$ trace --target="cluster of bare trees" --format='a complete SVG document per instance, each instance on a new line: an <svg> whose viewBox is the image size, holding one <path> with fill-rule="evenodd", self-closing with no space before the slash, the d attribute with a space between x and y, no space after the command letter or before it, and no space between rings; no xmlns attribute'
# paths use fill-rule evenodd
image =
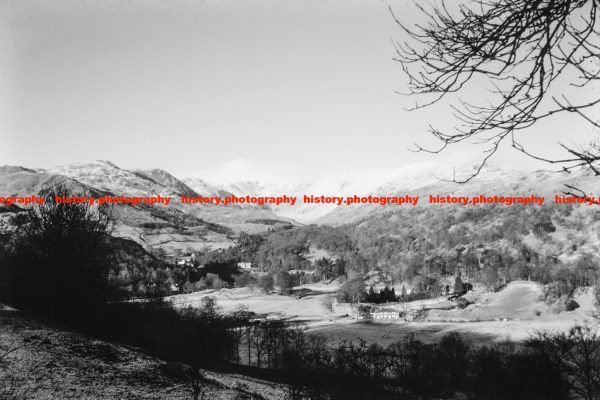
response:
<svg viewBox="0 0 600 400"><path fill-rule="evenodd" d="M231 350L230 359L237 364L245 364L249 366L255 366L259 368L276 369L281 368L284 362L283 358L286 353L290 351L297 351L302 345L305 339L303 326L297 325L288 326L284 321L278 320L264 320L251 322L242 321L230 328L230 335L232 343Z"/></svg>
<svg viewBox="0 0 600 400"><path fill-rule="evenodd" d="M275 377L284 383L286 396L291 399L383 398L400 389L415 395L426 396L438 396L444 393L465 393L479 398L510 399L564 399L571 398L600 399L600 337L590 328L578 327L563 333L538 333L520 346L502 344L482 347L476 346L455 333L444 336L438 343L425 343L410 335L387 347L363 342L344 341L334 344L321 337L307 334L302 326L287 326L283 321L242 322L230 328L231 344L229 358L231 362L277 373Z"/></svg>
<svg viewBox="0 0 600 400"><path fill-rule="evenodd" d="M600 337L596 331L588 327L576 326L568 331L553 334L546 332L539 333L533 338L529 340L528 345L551 358L558 367L561 374L566 380L571 390L573 397L589 400L600 398Z"/></svg>

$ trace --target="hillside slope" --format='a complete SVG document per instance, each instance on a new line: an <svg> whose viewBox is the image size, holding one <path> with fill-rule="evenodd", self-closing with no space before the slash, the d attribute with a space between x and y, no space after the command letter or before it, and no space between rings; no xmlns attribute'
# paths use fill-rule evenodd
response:
<svg viewBox="0 0 600 400"><path fill-rule="evenodd" d="M11 386L15 388L14 395L4 397L0 389L0 398L23 398L30 400L67 399L155 399L186 400L192 398L190 383L167 368L165 362L145 354L141 351L86 337L79 334L43 324L22 316L18 311L0 311L0 349L4 346L17 349L0 362L0 380L5 388ZM259 399L279 399L283 395L274 384L238 375L220 374L204 371L207 382L204 388L206 399L233 399L237 396L252 395Z"/></svg>
<svg viewBox="0 0 600 400"><path fill-rule="evenodd" d="M108 161L95 161L87 163L81 163L56 167L45 170L37 170L14 166L0 166L0 196L30 196L52 187L60 186L66 194L96 197L105 196L171 196L171 202L167 205L158 204L152 205L140 204L134 207L127 204L116 204L111 206L110 211L116 222L116 234L135 241L144 246L147 250L160 248L170 254L180 251L192 250L194 251L228 247L233 244L231 234L240 230L264 231L271 227L265 224L247 222L278 219L273 213L266 209L248 206L215 207L211 205L193 204L181 204L180 196L199 196L196 191L167 172L159 169L129 171L119 167ZM3 207L1 211L3 215L0 221L0 229L9 230L15 215L20 209ZM206 194L225 194L218 189L210 188Z"/></svg>

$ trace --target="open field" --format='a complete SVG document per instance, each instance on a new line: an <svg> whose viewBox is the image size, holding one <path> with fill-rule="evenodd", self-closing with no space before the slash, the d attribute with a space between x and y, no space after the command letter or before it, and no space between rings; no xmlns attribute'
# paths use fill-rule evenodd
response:
<svg viewBox="0 0 600 400"><path fill-rule="evenodd" d="M523 341L537 331L564 331L576 325L598 326L593 316L593 294L590 288L580 289L573 295L580 307L573 311L558 311L555 304L549 304L544 301L543 286L537 283L525 281L510 282L504 289L495 293L476 289L463 297L472 303L464 309L454 308L455 303L442 298L402 303L389 303L385 305L386 309L411 312L423 308L427 310L424 317L418 321L386 320L359 321L354 318L350 304L335 304L333 313L327 312L321 303L324 298L335 293L339 286L337 283L305 285L295 288L296 296L268 295L247 288L210 290L169 297L170 301L180 307L199 306L203 296L215 296L222 312L229 313L243 305L260 316L268 318L282 318L305 323L310 332L326 336L333 341L362 339L370 343L389 344L411 333L425 341L435 341L448 332L458 332L478 343L510 341Z"/></svg>

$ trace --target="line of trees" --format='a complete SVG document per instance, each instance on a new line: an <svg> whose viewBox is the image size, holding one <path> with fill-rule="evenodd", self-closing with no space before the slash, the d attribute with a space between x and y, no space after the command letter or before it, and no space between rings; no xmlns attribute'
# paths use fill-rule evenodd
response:
<svg viewBox="0 0 600 400"><path fill-rule="evenodd" d="M600 337L590 328L576 327L565 333L538 333L521 346L506 344L476 347L456 333L447 334L437 343L427 344L409 335L387 347L347 341L333 346L321 337L306 334L299 326L286 327L281 322L263 321L244 326L237 345L248 346L247 362L238 357L235 362L246 363L261 368L280 371L273 375L285 381L291 399L363 399L452 397L460 393L469 398L488 399L594 399L600 398Z"/></svg>
<svg viewBox="0 0 600 400"><path fill-rule="evenodd" d="M319 336L306 334L305 329L298 325L287 325L281 321L239 321L229 328L230 340L225 354L229 362L253 367L265 371L264 376L285 382L289 397L295 399L363 399L452 397L460 393L470 398L489 399L596 399L600 397L600 338L594 330L584 327L576 327L565 333L538 333L520 346L504 343L481 347L475 346L457 333L448 334L435 343L425 343L409 335L386 347L364 342L343 341L336 345Z"/></svg>
<svg viewBox="0 0 600 400"><path fill-rule="evenodd" d="M377 303L396 302L400 299L395 293L395 288L390 289L387 285L377 293L374 290L372 286L371 286L368 293L366 297L366 302L373 303Z"/></svg>

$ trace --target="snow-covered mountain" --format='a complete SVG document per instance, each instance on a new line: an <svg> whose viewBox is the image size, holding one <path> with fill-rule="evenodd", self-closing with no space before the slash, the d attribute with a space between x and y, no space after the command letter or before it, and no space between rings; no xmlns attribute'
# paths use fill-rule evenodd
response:
<svg viewBox="0 0 600 400"><path fill-rule="evenodd" d="M123 169L108 161L97 160L89 163L80 163L54 167L47 170L46 172L53 174L66 176L94 188L111 193L134 196L155 195L171 195L190 194L195 195L192 190L180 181L165 171L156 169L150 170L129 170Z"/></svg>
<svg viewBox="0 0 600 400"><path fill-rule="evenodd" d="M198 177L188 177L186 178L182 178L181 181L182 182L194 190L198 194L205 196L226 196L232 194L221 187L215 186L209 184L204 180Z"/></svg>
<svg viewBox="0 0 600 400"><path fill-rule="evenodd" d="M197 194L195 191L183 182L179 180L169 173L161 169L152 169L148 170L132 170L132 172L141 177L152 181L164 187L169 189L178 194L189 196L196 196Z"/></svg>
<svg viewBox="0 0 600 400"><path fill-rule="evenodd" d="M7 194L21 193L30 194L58 182L69 187L74 191L130 195L199 196L228 196L232 194L239 196L272 196L285 195L299 197L296 205L265 206L245 205L222 207L211 205L187 205L175 200L169 207L179 213L242 230L246 228L246 222L261 219L278 219L293 220L303 223L322 223L339 224L363 218L372 213L388 211L391 206L367 205L339 206L327 204L305 204L302 200L302 195L351 196L377 195L382 196L408 195L421 196L420 205L427 204L426 197L431 194L450 195L475 195L484 194L513 195L536 194L553 197L564 192L567 184L590 191L597 187L599 180L584 170L568 174L544 170L532 171L518 171L489 167L485 168L476 178L465 184L458 184L444 180L452 176L453 171L445 170L434 164L421 164L390 168L359 170L335 170L324 172L312 180L302 179L283 180L272 174L265 179L249 179L235 180L235 171L246 166L239 163L227 166L227 175L212 174L212 179L226 176L227 182L211 181L198 174L188 174L179 178L161 169L139 170L123 169L108 161L94 161L87 163L74 164L41 170L34 170L21 167L0 167L0 191ZM252 170L239 173L244 178L252 175Z"/></svg>
<svg viewBox="0 0 600 400"><path fill-rule="evenodd" d="M273 196L282 195L295 196L299 199L296 205L268 206L276 215L305 223L314 223L335 210L337 206L326 204L305 204L301 201L303 195L351 196L355 194L361 196L379 192L396 192L402 189L411 190L436 182L434 173L436 166L432 164L418 164L389 169L382 168L376 169L354 170L335 169L321 173L317 178L307 179L297 179L292 172L290 179L285 179L285 175L279 176L271 171L272 167L257 166L256 163L244 163L238 159L225 165L222 171L211 171L206 173L214 179L221 179L225 181L201 181L209 187L218 187L225 191L240 196L252 195L259 196ZM235 169L249 169L266 177L266 179L236 180ZM187 175L182 180L194 188L198 188L198 193L203 193L202 188L191 183L200 176ZM244 170L241 176L247 176L249 172Z"/></svg>
<svg viewBox="0 0 600 400"><path fill-rule="evenodd" d="M269 211L250 206L234 206L226 208L219 208L211 205L195 204L191 205L183 204L179 200L179 196L225 196L230 194L219 187L211 185L198 178L190 178L184 181L177 178L166 171L159 169L143 170L139 169L131 170L123 169L108 161L99 160L94 162L73 164L51 168L43 172L56 175L65 176L92 188L115 195L142 196L152 196L156 195L167 196L174 198L169 207L174 208L215 223L242 223L247 219L270 218L276 217Z"/></svg>
<svg viewBox="0 0 600 400"><path fill-rule="evenodd" d="M545 170L529 171L517 171L490 167L484 169L480 174L468 182L461 184L436 178L428 180L413 188L406 185L404 180L400 179L386 183L373 190L371 194L380 196L393 195L402 195L419 196L419 206L429 206L429 196L480 196L528 196L533 195L545 197L545 204L553 203L555 195L561 195L570 190L567 185L581 190L592 196L598 196L596 192L600 183L600 179L589 172L584 170L568 173ZM364 205L340 206L315 222L336 225L360 220L372 214L386 212L397 206Z"/></svg>
<svg viewBox="0 0 600 400"><path fill-rule="evenodd" d="M283 205L269 208L274 214L304 223L317 223L340 224L363 218L372 213L389 211L391 206L367 205L338 206L329 204L305 204L301 201L303 195L350 196L356 195L360 196L373 195L381 196L412 195L421 197L420 205L427 204L426 198L430 195L480 195L495 194L505 196L515 195L536 194L552 197L565 191L567 184L589 191L597 187L600 180L583 170L568 174L545 170L531 171L518 171L491 167L487 167L476 177L467 183L459 184L450 181L455 171L432 164L418 164L394 168L385 168L351 171L339 171L325 172L311 181L299 180L290 182L255 180L249 180L222 182L211 182L212 185L240 196L251 195L264 196L291 195L300 198L295 206Z"/></svg>

